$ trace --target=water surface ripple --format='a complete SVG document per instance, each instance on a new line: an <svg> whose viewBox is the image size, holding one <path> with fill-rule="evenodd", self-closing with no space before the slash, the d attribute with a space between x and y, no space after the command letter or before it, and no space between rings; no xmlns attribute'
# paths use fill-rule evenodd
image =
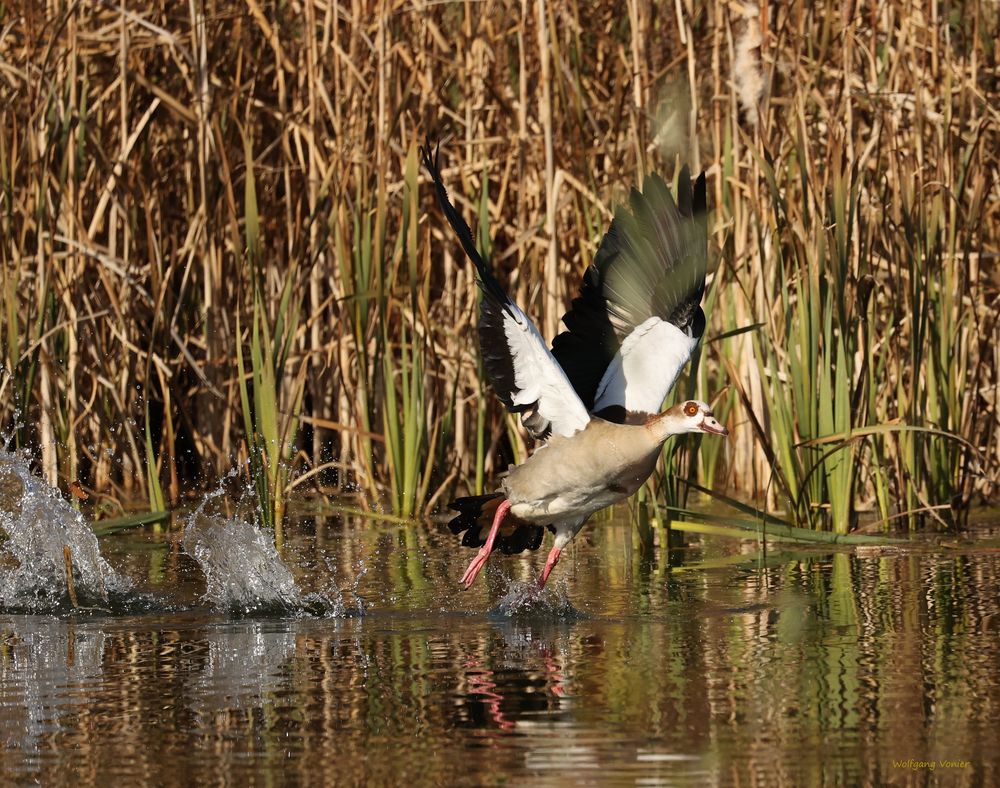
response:
<svg viewBox="0 0 1000 788"><path fill-rule="evenodd" d="M1000 782L1000 558L990 551L927 549L871 555L793 549L759 551L756 544L723 541L643 556L627 524L612 521L590 530L560 564L554 584L535 600L528 589L545 555L496 561L470 592L456 584L470 555L434 526L405 527L316 518L292 527L281 559L302 598L317 592L345 599L346 607L234 615L210 604L204 574L173 531L123 534L100 541L105 560L151 603L137 610L44 615L0 611L0 770L5 784L265 784L630 785L995 784Z"/></svg>

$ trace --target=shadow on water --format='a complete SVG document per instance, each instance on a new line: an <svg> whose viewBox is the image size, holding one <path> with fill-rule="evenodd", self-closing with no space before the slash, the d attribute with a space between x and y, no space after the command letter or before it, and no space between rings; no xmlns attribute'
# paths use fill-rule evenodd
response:
<svg viewBox="0 0 1000 788"><path fill-rule="evenodd" d="M533 586L545 555L494 559L471 591L457 585L470 553L457 547L446 529L317 516L290 523L281 553L250 521L203 506L176 528L127 532L92 542L75 510L5 457L0 469L6 539L0 635L0 764L7 782L188 785L193 777L208 783L563 784L569 779L605 784L988 784L1000 781L1000 758L991 743L1000 738L1000 559L972 542L951 550L926 548L856 553L774 547L763 553L755 542L699 540L650 552L621 520L602 521L577 540L542 593ZM78 609L69 600L62 545L72 551ZM94 596L99 610L80 610Z"/></svg>

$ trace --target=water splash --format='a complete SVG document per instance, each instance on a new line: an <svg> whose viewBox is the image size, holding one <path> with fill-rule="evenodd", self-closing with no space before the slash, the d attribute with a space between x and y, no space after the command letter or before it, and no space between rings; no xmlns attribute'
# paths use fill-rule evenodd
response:
<svg viewBox="0 0 1000 788"><path fill-rule="evenodd" d="M314 593L302 594L292 573L281 560L270 532L237 515L228 516L207 514L205 510L211 501L223 494L224 482L237 472L233 469L214 492L208 494L186 523L182 543L185 551L196 560L205 576L207 587L202 600L216 609L232 613L255 614L272 612L278 614L298 613L322 616L338 616L343 614L343 603L337 594Z"/></svg>
<svg viewBox="0 0 1000 788"><path fill-rule="evenodd" d="M237 517L211 516L198 512L189 519L184 531L183 542L184 550L197 561L205 575L207 586L203 600L216 608L249 613L261 609L273 608L291 610L299 607L301 601L299 591L291 573L281 561L270 537L264 530Z"/></svg>
<svg viewBox="0 0 1000 788"><path fill-rule="evenodd" d="M0 454L0 609L45 612L107 605L110 597L120 597L130 590L130 583L116 573L100 554L97 538L83 516L52 487L31 473L27 454L1 449Z"/></svg>
<svg viewBox="0 0 1000 788"><path fill-rule="evenodd" d="M363 557L356 563L354 578L350 588L350 591L356 606L351 612L354 615L360 616L364 614L365 608L365 603L360 594L360 588L363 578L369 573L369 567Z"/></svg>
<svg viewBox="0 0 1000 788"><path fill-rule="evenodd" d="M570 602L564 583L556 583L541 589L534 583L512 581L507 592L487 614L492 619L497 620L522 618L543 619L562 621L571 621L581 618L582 614Z"/></svg>

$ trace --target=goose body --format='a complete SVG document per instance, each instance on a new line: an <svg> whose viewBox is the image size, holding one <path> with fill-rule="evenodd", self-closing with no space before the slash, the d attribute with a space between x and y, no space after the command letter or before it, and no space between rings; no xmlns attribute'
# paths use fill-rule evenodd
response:
<svg viewBox="0 0 1000 788"><path fill-rule="evenodd" d="M700 305L705 286L707 235L704 174L692 183L686 167L680 174L677 203L660 177L648 176L641 193L633 188L628 209L619 209L585 277L579 294L562 320L566 327L549 348L533 323L508 296L476 249L469 227L451 204L429 145L421 151L437 192L438 202L477 271L482 297L479 324L480 351L488 378L502 402L543 445L526 461L508 472L496 493L457 499L448 505L459 514L449 524L453 533L464 533L462 545L481 548L461 580L469 588L495 547L507 554L540 547L544 527L556 534L539 584L544 585L562 550L593 513L631 496L652 473L664 442L669 436L686 432L727 433L706 404L692 399L660 414L661 404L701 339L706 321Z"/></svg>
<svg viewBox="0 0 1000 788"><path fill-rule="evenodd" d="M492 495L458 499L452 506L461 513L450 523L454 533L466 530L465 546L483 546L461 580L468 587L472 583L491 553L499 534L503 552L518 552L522 549L536 549L541 543L542 528L547 527L555 533L555 540L539 583L544 585L564 548L575 536L593 513L626 499L637 491L653 471L664 442L673 435L691 432L701 432L727 435L727 430L715 419L707 403L691 400L675 406L641 424L619 424L594 416L584 429L570 437L554 436L522 464L512 468L501 482L499 492ZM507 526L503 533L500 528L506 518ZM504 549L508 544L516 549Z"/></svg>
<svg viewBox="0 0 1000 788"><path fill-rule="evenodd" d="M594 512L614 504L636 492L653 470L663 443L653 425L636 425L618 424L596 417L591 419L584 430L569 438L556 436L523 463L513 468L501 482L500 489L511 503L511 515L525 522L543 525L556 521L572 521L584 519Z"/></svg>

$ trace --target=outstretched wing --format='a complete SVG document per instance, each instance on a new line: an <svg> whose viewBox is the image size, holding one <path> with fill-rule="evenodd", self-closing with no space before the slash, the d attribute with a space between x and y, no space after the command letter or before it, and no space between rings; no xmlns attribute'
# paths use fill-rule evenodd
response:
<svg viewBox="0 0 1000 788"><path fill-rule="evenodd" d="M645 179L642 192L632 189L628 208L620 207L587 272L580 292L563 319L567 330L555 338L552 351L588 409L593 413L632 411L656 413L704 333L705 317L700 305L704 291L707 257L706 189L704 173L693 184L686 166L680 173L676 203L664 181L654 173Z"/></svg>
<svg viewBox="0 0 1000 788"><path fill-rule="evenodd" d="M424 165L430 174L435 186L440 207L457 235L467 255L477 269L479 285L483 294L480 306L479 333L481 355L487 375L494 390L508 410L521 414L522 422L535 438L544 438L552 434L568 436L584 428L591 418L562 368L557 362L534 325L509 297L478 252L468 226L449 200L436 161L428 144L420 149Z"/></svg>

